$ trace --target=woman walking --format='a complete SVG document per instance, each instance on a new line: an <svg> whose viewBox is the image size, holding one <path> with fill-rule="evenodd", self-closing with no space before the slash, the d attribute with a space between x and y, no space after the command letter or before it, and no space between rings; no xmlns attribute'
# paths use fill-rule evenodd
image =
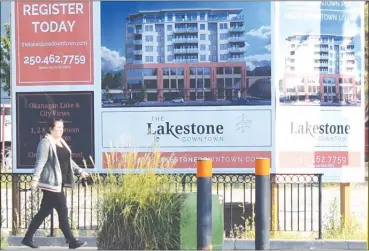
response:
<svg viewBox="0 0 369 251"><path fill-rule="evenodd" d="M33 248L38 248L33 241L33 237L35 233L47 216L50 215L53 209L57 210L59 221L59 226L67 241L71 250L85 245L87 243L77 240L73 235L68 220L68 210L65 195L63 191L63 187L75 188L74 174L78 174L83 178L90 175L81 169L71 158L71 150L62 137L64 129L64 124L62 119L58 118L50 118L48 122L48 127L49 131L43 139L38 143L34 173L30 185L32 190L41 189L43 193L43 197L39 211L32 220L22 242L23 245Z"/></svg>

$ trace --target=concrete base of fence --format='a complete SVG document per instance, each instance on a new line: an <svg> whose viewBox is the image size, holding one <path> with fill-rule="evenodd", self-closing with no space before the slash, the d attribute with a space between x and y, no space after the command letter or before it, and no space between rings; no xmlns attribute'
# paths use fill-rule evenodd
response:
<svg viewBox="0 0 369 251"><path fill-rule="evenodd" d="M310 250L314 249L321 250L333 249L350 250L366 250L366 245L365 241L322 240L312 240L308 241L302 240L271 240L270 244L270 248L274 250L294 249L295 250ZM232 239L225 239L223 246L223 250L255 250L254 240ZM53 247L67 246L64 237L35 237L34 239L37 245L47 247ZM22 236L9 236L8 241L9 247L21 246ZM87 247L96 247L96 237L80 237L79 239L87 242Z"/></svg>

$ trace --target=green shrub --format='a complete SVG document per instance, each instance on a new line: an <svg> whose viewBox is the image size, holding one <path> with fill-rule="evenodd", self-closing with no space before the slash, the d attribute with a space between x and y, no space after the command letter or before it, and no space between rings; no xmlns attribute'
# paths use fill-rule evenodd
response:
<svg viewBox="0 0 369 251"><path fill-rule="evenodd" d="M360 225L357 221L353 215L347 219L342 218L339 212L339 207L337 199L335 198L330 205L328 214L324 217L325 221L323 223L323 228L324 230L323 235L323 239L348 240L365 240L366 236L365 232L362 229Z"/></svg>
<svg viewBox="0 0 369 251"><path fill-rule="evenodd" d="M104 181L99 176L93 177L98 180L98 187L101 198L98 204L98 216L100 220L99 229L97 236L97 245L99 249L119 249L130 250L134 249L138 250L149 249L179 249L179 219L180 208L182 201L180 194L174 193L170 186L173 182L172 177L168 174L155 174L155 168L161 169L172 168L175 163L163 162L160 157L160 153L155 152L140 156L136 153L128 153L119 157L115 152L106 154L106 158L108 169L125 168L126 174L118 176L109 172Z"/></svg>

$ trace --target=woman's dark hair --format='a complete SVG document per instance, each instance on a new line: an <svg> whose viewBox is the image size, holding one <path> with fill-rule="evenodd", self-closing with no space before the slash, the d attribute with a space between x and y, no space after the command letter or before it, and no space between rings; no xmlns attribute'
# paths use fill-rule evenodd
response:
<svg viewBox="0 0 369 251"><path fill-rule="evenodd" d="M48 133L51 133L51 131L55 126L56 122L63 122L63 119L59 117L49 117L47 123L48 128L47 129Z"/></svg>

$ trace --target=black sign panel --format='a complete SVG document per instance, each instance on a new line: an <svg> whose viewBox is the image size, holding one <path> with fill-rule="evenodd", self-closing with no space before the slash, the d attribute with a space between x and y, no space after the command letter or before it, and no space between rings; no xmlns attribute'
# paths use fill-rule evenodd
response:
<svg viewBox="0 0 369 251"><path fill-rule="evenodd" d="M20 93L16 93L16 99L17 105L16 109L17 123L16 133L17 147L17 169L27 169L34 168L37 146L41 139L44 137L48 130L47 119L52 116L62 118L64 122L64 130L63 137L70 147L72 151L72 155L73 159L80 167L84 167L83 158L86 159L87 167L92 168L92 164L89 158L90 154L94 158L94 103L94 99L93 92L25 92Z"/></svg>

